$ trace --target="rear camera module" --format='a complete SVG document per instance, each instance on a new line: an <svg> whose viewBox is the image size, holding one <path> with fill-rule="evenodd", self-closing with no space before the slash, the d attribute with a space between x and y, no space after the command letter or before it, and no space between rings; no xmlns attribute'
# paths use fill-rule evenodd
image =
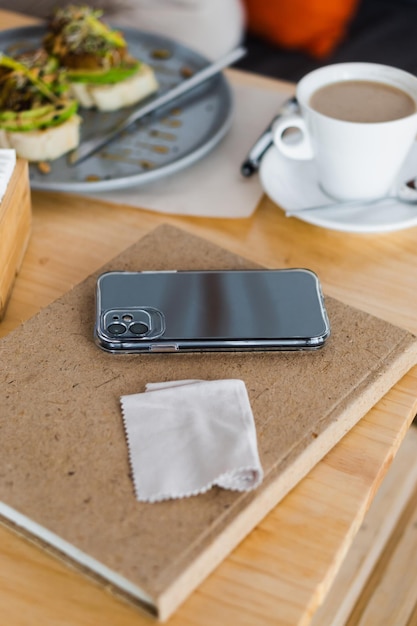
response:
<svg viewBox="0 0 417 626"><path fill-rule="evenodd" d="M101 327L105 336L116 344L123 344L130 342L142 343L160 336L165 332L165 321L162 312L152 307L141 306L135 307L124 306L123 308L111 309L105 311L102 316Z"/></svg>

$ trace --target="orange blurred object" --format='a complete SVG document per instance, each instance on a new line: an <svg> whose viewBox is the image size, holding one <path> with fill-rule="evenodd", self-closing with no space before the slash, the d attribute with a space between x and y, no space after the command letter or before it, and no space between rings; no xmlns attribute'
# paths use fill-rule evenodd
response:
<svg viewBox="0 0 417 626"><path fill-rule="evenodd" d="M349 24L355 13L359 0L243 0L246 11L247 26L250 33L263 37L268 40L285 48L303 51L319 59L328 56L342 40L346 33Z"/></svg>

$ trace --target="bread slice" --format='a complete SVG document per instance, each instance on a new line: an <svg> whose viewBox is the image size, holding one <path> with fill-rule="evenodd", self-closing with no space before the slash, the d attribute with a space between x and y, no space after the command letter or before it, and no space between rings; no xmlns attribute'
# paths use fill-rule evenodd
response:
<svg viewBox="0 0 417 626"><path fill-rule="evenodd" d="M119 82L111 84L98 84L83 82L72 82L70 88L70 93L79 103L82 107L89 108L95 107L101 111L113 111L136 103L155 92L158 88L158 84L154 72L150 66L142 62L138 71L132 76Z"/></svg>
<svg viewBox="0 0 417 626"><path fill-rule="evenodd" d="M79 130L81 118L75 114L61 124L40 130L24 131L7 131L0 128L0 148L15 149L17 156L32 161L46 161L56 159L71 150L75 149L79 143Z"/></svg>

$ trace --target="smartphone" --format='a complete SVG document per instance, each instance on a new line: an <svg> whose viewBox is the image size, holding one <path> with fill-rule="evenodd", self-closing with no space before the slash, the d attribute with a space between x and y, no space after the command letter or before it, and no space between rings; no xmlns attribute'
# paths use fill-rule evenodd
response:
<svg viewBox="0 0 417 626"><path fill-rule="evenodd" d="M295 268L275 270L170 271L133 272L117 271L104 273L98 279L96 289L96 304L95 341L102 349L115 353L143 353L166 352L317 349L323 346L330 333L330 327L319 279L312 270Z"/></svg>

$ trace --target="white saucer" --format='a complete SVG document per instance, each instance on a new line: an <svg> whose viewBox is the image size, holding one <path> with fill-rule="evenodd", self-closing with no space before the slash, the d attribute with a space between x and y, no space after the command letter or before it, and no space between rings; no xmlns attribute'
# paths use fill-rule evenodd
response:
<svg viewBox="0 0 417 626"><path fill-rule="evenodd" d="M300 161L287 158L281 155L275 147L271 147L262 159L259 172L262 186L269 198L285 211L295 211L304 207L326 204L333 202L320 188L318 184L315 165L314 161ZM324 209L298 214L297 218L309 223L326 228L340 231L362 233L377 233L394 231L417 226L417 205L410 205L396 201L387 199L381 206L370 206L342 207L331 209ZM417 143L415 143L398 177L398 182L403 182L417 175Z"/></svg>

